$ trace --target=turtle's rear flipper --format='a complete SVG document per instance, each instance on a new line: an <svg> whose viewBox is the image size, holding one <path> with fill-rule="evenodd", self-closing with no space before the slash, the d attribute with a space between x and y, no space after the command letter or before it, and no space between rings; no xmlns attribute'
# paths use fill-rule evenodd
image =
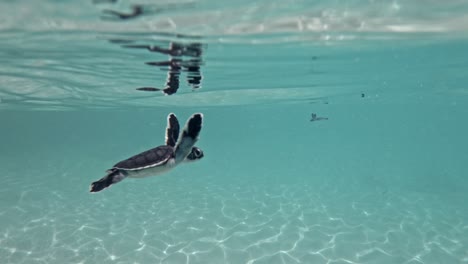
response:
<svg viewBox="0 0 468 264"><path fill-rule="evenodd" d="M110 186L111 185L116 183L122 180L126 177L122 172L116 169L112 169L110 170L109 170L107 175L99 180L92 183L90 187L90 192L98 192Z"/></svg>

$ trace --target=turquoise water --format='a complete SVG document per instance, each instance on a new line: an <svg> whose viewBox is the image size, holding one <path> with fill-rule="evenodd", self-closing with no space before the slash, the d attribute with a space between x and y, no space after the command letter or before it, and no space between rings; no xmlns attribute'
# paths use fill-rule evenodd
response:
<svg viewBox="0 0 468 264"><path fill-rule="evenodd" d="M468 181L466 177L468 154L468 88L468 33L465 1L335 1L196 1L188 2L120 1L104 3L47 0L43 1L1 1L0 36L0 196L0 263L372 263L468 263ZM198 144L206 156L200 161L180 166L162 176L139 179L127 179L96 194L89 193L90 183L104 176L107 169L120 160L163 143L167 115L173 111L183 123L194 112L203 112L205 121ZM148 51L146 45L167 49L172 45L184 45L193 51L180 56ZM141 15L121 20L104 9L131 14L130 4L150 4ZM173 93L165 96L161 91L138 91L138 87L169 88ZM329 119L310 122L312 113Z"/></svg>

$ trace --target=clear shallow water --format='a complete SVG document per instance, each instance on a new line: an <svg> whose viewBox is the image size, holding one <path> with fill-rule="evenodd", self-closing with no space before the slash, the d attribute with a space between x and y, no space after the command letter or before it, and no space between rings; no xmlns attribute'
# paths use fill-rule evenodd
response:
<svg viewBox="0 0 468 264"><path fill-rule="evenodd" d="M426 13L417 12L418 3L348 2L319 3L262 1L227 5L206 1L153 15L147 15L124 21L104 21L99 18L105 8L129 13L128 2L101 4L50 1L40 4L2 1L2 10L16 10L2 16L0 38L0 119L2 123L0 142L0 171L3 184L0 188L0 263L468 263L468 210L466 206L468 182L465 178L468 145L466 73L468 48L464 32L464 2L428 3ZM174 111L182 121L198 110L206 116L199 146L205 151L205 158L199 162L180 166L166 175L142 180L128 179L94 196L88 193L89 183L105 175L104 171L121 159L163 143L166 115ZM177 92L166 96L159 92L136 91L139 86L163 88L175 66L151 66L144 63L170 61L171 56L123 45L157 45L167 48L170 43L203 43L200 59L201 88L195 88L187 72L194 56L171 57L182 61ZM311 112L330 119L325 121L309 122ZM327 28L299 27L298 21L310 25L328 24Z"/></svg>

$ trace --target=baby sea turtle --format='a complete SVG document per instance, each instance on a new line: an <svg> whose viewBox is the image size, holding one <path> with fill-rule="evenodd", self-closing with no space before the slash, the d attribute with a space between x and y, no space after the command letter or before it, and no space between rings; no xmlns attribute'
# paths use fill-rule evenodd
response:
<svg viewBox="0 0 468 264"><path fill-rule="evenodd" d="M201 159L204 155L202 150L194 145L197 141L202 127L203 114L199 113L193 114L188 120L183 130L179 136L179 123L174 113L168 114L165 142L166 145L159 146L146 151L119 162L106 172L108 174L99 180L92 183L90 187L90 192L98 192L128 177L133 178L140 178L157 175L168 171L184 161L193 161Z"/></svg>

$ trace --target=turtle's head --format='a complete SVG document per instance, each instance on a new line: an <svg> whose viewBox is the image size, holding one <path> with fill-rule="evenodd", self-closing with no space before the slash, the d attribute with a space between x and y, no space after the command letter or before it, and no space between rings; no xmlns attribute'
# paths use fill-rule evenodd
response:
<svg viewBox="0 0 468 264"><path fill-rule="evenodd" d="M204 153L203 152L200 148L196 147L193 147L191 150L191 151L186 158L185 161L195 161L200 159L204 157Z"/></svg>

